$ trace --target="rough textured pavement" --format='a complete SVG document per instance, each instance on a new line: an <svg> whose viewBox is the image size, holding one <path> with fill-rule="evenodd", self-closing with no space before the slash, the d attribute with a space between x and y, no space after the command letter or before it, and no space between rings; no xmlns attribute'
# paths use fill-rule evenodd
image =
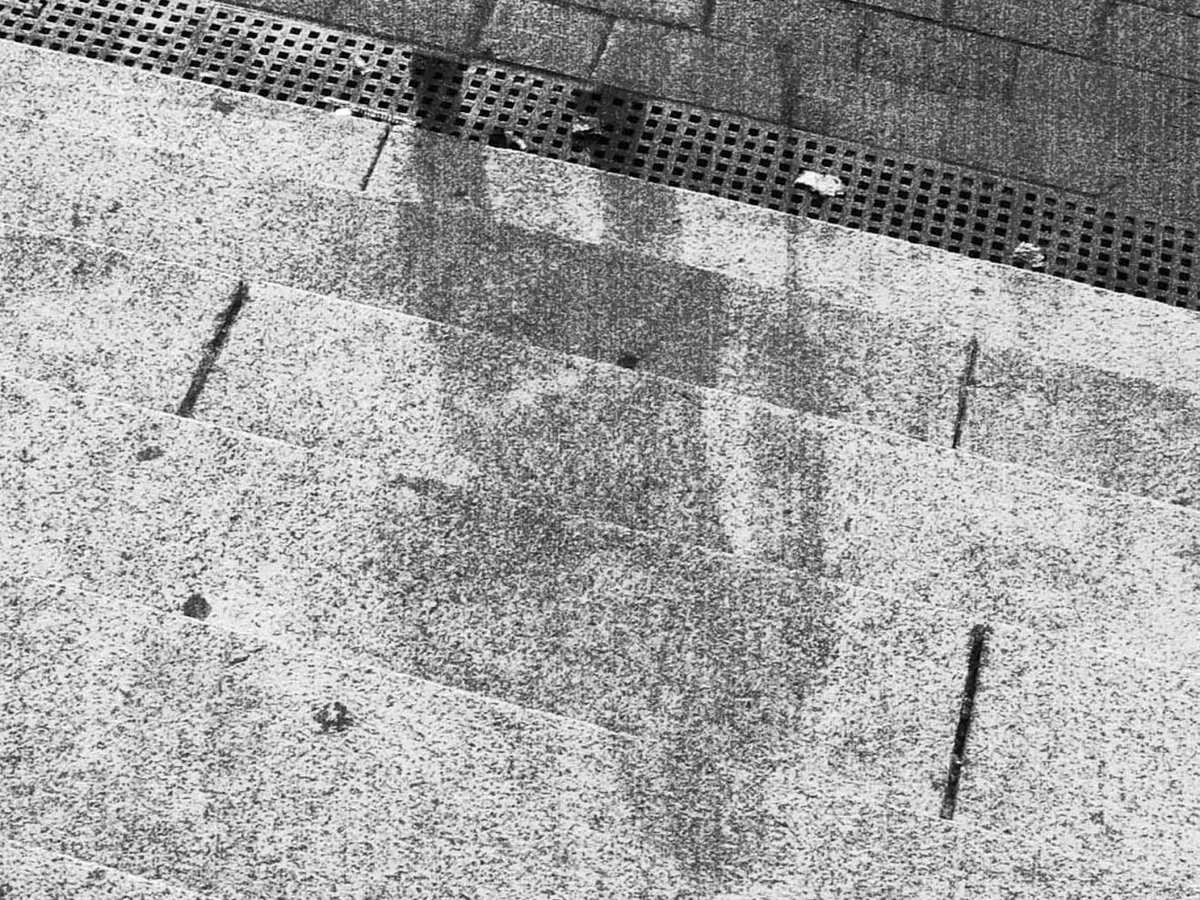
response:
<svg viewBox="0 0 1200 900"><path fill-rule="evenodd" d="M0 883L6 896L431 897L1176 897L1197 891L1194 633L1200 520L1194 510L1197 314L902 243L416 131L328 115L6 44L0 206L0 577L5 705ZM517 55L555 52L564 67L600 33L590 66L664 68L633 49L661 30L663 58L721 59L730 5L560 4L361 4L345 15L373 28L378 18ZM990 626L954 819L941 818L973 625ZM862 71L884 61L879 34L918 35L942 10L898 3L869 13ZM969 46L1028 57L1031 25L980 13ZM577 46L520 23L536 12Z"/></svg>

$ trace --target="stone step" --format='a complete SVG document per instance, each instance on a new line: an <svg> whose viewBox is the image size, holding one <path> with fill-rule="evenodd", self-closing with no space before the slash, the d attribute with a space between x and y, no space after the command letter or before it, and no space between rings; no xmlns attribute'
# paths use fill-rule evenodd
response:
<svg viewBox="0 0 1200 900"><path fill-rule="evenodd" d="M588 365L542 355L540 379L510 392L507 374L498 380L505 393L475 421L497 418L487 448L500 448L505 431L531 421L539 441L491 450L501 461L478 454L471 442L480 440L480 427L455 427L452 401L427 403L411 430L422 440L435 435L410 462L435 466L429 477L465 483L505 469L535 497L539 495L532 462L550 466L549 485L566 489L572 478L554 476L583 418L611 459L609 488L594 497L578 490L561 499L544 489L540 496L643 528L654 528L892 594L919 593L937 605L1052 627L1081 626L1094 639L1124 647L1117 635L1127 625L1142 633L1150 610L1162 634L1129 651L1178 659L1191 654L1175 627L1188 621L1194 521L1184 510L1177 516L1148 501L1080 487L1053 477L936 450L899 437L796 414L726 394L698 391L613 368L593 367L594 383L582 377ZM405 364L389 362L383 322L349 334L354 353L322 352L347 374L337 395L287 368L288 346L264 355L234 327L230 355L213 375L215 396L243 353L242 378L272 376L272 389L234 384L233 401L255 389L273 405L297 378L311 393L294 392L283 416L266 416L257 408L245 425L332 448L355 441L378 461L388 454L369 446L382 418L369 411L380 401L361 391L360 354L377 345L376 366L403 373ZM24 283L44 283L47 268L57 272L62 310L79 301L63 272L120 267L112 260L97 262L76 246L63 248L61 262L36 263ZM177 362L145 368L146 373L176 367L169 397L148 387L129 394L130 401L173 411L186 381ZM590 400L576 411L553 394L555 381L587 387ZM265 343L276 326L304 341L305 306L295 306L298 323L265 325L256 332ZM439 350L438 361L461 359L460 367L481 370L495 362ZM24 374L54 378L61 347ZM650 474L632 450L623 456L622 439L663 467ZM74 317L59 312L58 332L75 341ZM520 392L537 390L549 399L545 405L525 404ZM132 299L137 292L120 274L115 296ZM163 331L153 309L142 319L146 332ZM99 373L86 384L64 383L110 393ZM86 331L80 359L100 357ZM318 321L318 328L346 331L344 322ZM218 303L214 281L205 301L211 311ZM307 423L303 429L284 424L288 415ZM646 437L625 438L644 422ZM631 399L618 405L604 391ZM391 407L386 421L404 423ZM41 259L36 249L16 259ZM165 359L177 359L182 350L170 349ZM319 415L304 408L324 404ZM468 383L451 373L452 385ZM1120 618L1108 624L1105 610Z"/></svg>
<svg viewBox="0 0 1200 900"><path fill-rule="evenodd" d="M890 787L871 780L843 783L817 768L772 759L760 782L738 781L734 792L755 802L754 829L740 832L728 811L695 803L684 826L712 833L704 844L689 844L686 827L664 836L653 829L663 812L662 781L637 769L637 743L391 673L364 661L302 653L133 602L27 579L2 578L6 650L0 665L17 690L7 709L9 789L1 798L7 833L0 843L3 877L10 888L79 885L78 894L39 892L36 896L87 896L116 884L119 896L279 897L318 893L322 896L494 897L563 896L719 897L723 900L840 896L893 897L899 884L914 896L1109 897L1140 889L1152 896L1184 896L1198 880L1191 827L1177 828L1158 818L1154 838L1125 831L1114 790L1095 806L1088 823L1075 822L1053 795L1033 799L1044 815L1030 827L987 827L965 810L952 821L914 810ZM1087 784L1064 760L1063 779ZM179 887L148 884L144 879L165 877ZM1019 791L1003 796L1007 804L1029 797Z"/></svg>
<svg viewBox="0 0 1200 900"><path fill-rule="evenodd" d="M625 740L587 726L539 716L388 672L366 663L304 655L125 601L17 580L3 584L7 681L14 687L5 709L11 741L3 817L8 839L70 853L138 875L162 870L188 889L223 897L346 896L483 897L671 895L666 886L686 882L686 872L649 846L632 805L638 793L624 765Z"/></svg>
<svg viewBox="0 0 1200 900"><path fill-rule="evenodd" d="M401 672L625 733L641 734L708 768L754 767L771 754L832 753L831 777L888 779L904 784L915 806L941 803L931 784L942 771L957 716L964 638L972 624L965 615L614 526L514 503L506 496L451 487L415 472L395 477L365 463L3 376L3 545L8 569L116 596L135 595L160 611L180 611L194 593L204 597L211 622L298 649L367 655ZM873 721L884 744L869 758L839 751L859 721ZM663 775L663 790L684 775Z"/></svg>
<svg viewBox="0 0 1200 900"><path fill-rule="evenodd" d="M1180 672L1194 648L1181 625L1170 653L1150 653L1168 616L1136 624L1124 609L1078 611L1071 620L1020 614L1017 590L985 609L942 609L916 593L888 596L529 507L411 477L389 479L362 463L6 378L4 481L18 505L5 511L4 559L14 575L47 577L115 596L137 596L164 615L184 609L193 593L204 595L212 623L299 650L368 657L390 669L601 726L637 740L640 770L661 792L663 828L670 832L697 808L721 808L735 834L752 828L762 797L730 797L729 784L763 782L768 764L815 771L838 784L878 783L906 809L932 814L940 805L971 623L993 620L959 818L991 828L1085 827L1098 813L1129 839L1178 841L1191 826L1186 798L1197 778L1192 758L1169 751L1189 741L1197 685ZM976 569L934 574L973 581ZM1082 729L1053 733L1046 723L1068 722ZM1110 600L1104 584L1089 594Z"/></svg>
<svg viewBox="0 0 1200 900"><path fill-rule="evenodd" d="M624 359L656 373L941 443L957 432L962 448L1169 501L1188 502L1194 476L1198 333L1196 313L697 195L396 126L363 195L337 187L300 185L288 152L277 167L264 149L253 173L222 161L220 148L180 155L16 119L5 132L8 198L0 193L0 217L23 227L73 235L180 263L251 272L263 278L613 362ZM969 399L965 429L946 428L963 387ZM338 172L346 135L332 141L324 168ZM72 175L59 181L44 178L48 157ZM1039 379L1049 359L1058 367L1052 392ZM964 378L972 338L979 348L974 372ZM304 172L323 168L316 155L303 157ZM308 131L298 125L291 142L304 144ZM1029 443L1028 430L1050 436ZM1073 403L1097 395L1106 402Z"/></svg>

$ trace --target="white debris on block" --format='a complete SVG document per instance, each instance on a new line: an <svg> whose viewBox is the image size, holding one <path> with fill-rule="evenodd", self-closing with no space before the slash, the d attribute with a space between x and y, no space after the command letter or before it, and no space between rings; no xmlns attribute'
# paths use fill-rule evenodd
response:
<svg viewBox="0 0 1200 900"><path fill-rule="evenodd" d="M364 70L370 65L370 61L368 57L364 55L358 55L354 61L354 68L357 70Z"/></svg>
<svg viewBox="0 0 1200 900"><path fill-rule="evenodd" d="M1021 242L1016 248L1013 256L1014 262L1025 264L1034 269L1044 269L1046 264L1046 256L1038 245L1028 242Z"/></svg>
<svg viewBox="0 0 1200 900"><path fill-rule="evenodd" d="M334 117L341 118L352 116L352 110L348 107L338 107L330 112L330 115Z"/></svg>
<svg viewBox="0 0 1200 900"><path fill-rule="evenodd" d="M846 183L836 176L827 174L809 171L804 171L795 181L795 187L804 187L824 196L840 196L846 193Z"/></svg>
<svg viewBox="0 0 1200 900"><path fill-rule="evenodd" d="M584 116L578 116L572 123L571 130L574 135L586 135L593 134L599 131L601 126L600 120L596 117Z"/></svg>

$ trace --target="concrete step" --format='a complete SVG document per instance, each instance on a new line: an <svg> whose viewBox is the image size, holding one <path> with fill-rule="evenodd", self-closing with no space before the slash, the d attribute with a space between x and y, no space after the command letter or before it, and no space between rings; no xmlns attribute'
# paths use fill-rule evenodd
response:
<svg viewBox="0 0 1200 900"><path fill-rule="evenodd" d="M646 754L634 741L390 673L364 660L303 653L133 602L27 579L0 579L7 627L3 666L17 692L8 706L10 785L3 801L8 843L41 848L6 880L46 878L50 852L66 853L119 871L87 875L88 883L162 877L208 896L408 896L520 897L550 895L754 898L857 896L891 898L900 883L924 897L1000 891L1015 897L1106 897L1138 886L1168 897L1197 884L1192 825L1180 825L1158 809L1151 820L1121 814L1133 797L1117 799L1119 787L1175 776L1178 771L1131 773L1143 760L1130 758L1127 782L1089 793L1085 821L1056 795L1015 790L996 799L1042 811L1036 819L1005 827L1000 802L975 808L976 793L952 822L912 808L903 793L871 779L843 782L814 762L772 753L757 782L740 775L733 790L738 801L754 803L752 830L729 809L709 808L701 790L689 808L691 831L711 829L707 843L690 846L684 820L665 835L656 820L671 811L661 775L638 767ZM1073 758L1059 758L1064 780L1087 793ZM322 707L342 702L348 719L338 728L335 712L318 721ZM1003 628L997 658L1009 657L1015 632ZM52 862L68 881L81 862L59 858ZM1101 749L1106 760L1123 759L1111 743Z"/></svg>
<svg viewBox="0 0 1200 900"><path fill-rule="evenodd" d="M915 592L887 596L599 525L409 478L389 480L367 465L6 378L4 472L18 506L5 511L5 564L16 575L38 575L118 596L137 596L164 614L181 610L193 592L205 596L213 622L291 647L370 657L392 669L631 734L639 741L639 769L661 792L663 830L673 833L696 808L720 809L735 834L752 833L761 795L729 795L729 784L763 782L769 765L786 765L840 784L877 783L906 809L931 813L939 808L963 676L966 633L974 621L993 620L960 819L999 829L1086 828L1098 813L1117 830L1088 845L1099 857L1117 852L1115 836L1178 843L1191 827L1187 798L1198 767L1180 748L1195 730L1195 680L1179 674L1194 651L1186 623L1177 624L1173 645L1161 631L1187 602L1163 596L1158 620L1118 607L1132 563L1104 567L1086 595L1110 604L1054 618L1016 591L966 610L939 608ZM937 576L971 582L986 572L960 564ZM1024 566L1046 565L1035 549ZM694 778L695 771L713 772L717 782ZM1056 734L1046 723L1077 725ZM848 473L839 483L873 480Z"/></svg>
<svg viewBox="0 0 1200 900"><path fill-rule="evenodd" d="M673 385L665 380L507 347L478 337L437 327L345 305L326 307L347 312L322 315L293 296L255 310L252 302L202 400L227 424L341 452L361 453L382 465L415 466L431 478L464 484L504 478L499 488L584 515L599 516L894 594L918 593L937 605L1060 628L1078 621L1091 638L1122 647L1121 628L1143 632L1146 611L1170 611L1159 632L1131 651L1175 659L1190 652L1175 627L1191 618L1187 600L1195 516L1130 497L1095 491L1027 470L1007 468L850 425L805 417L742 398ZM141 332L165 335L164 363L145 372L174 371L171 392L149 381L116 392L131 402L174 411L188 382L176 361L195 334L176 339L153 306L136 318ZM98 263L82 248L63 246L61 261L33 250L11 257L33 261L23 283L45 283L45 271L110 270L120 301L147 308L130 274L110 258ZM113 394L110 383L129 383L119 366L151 347L149 342L71 385ZM22 373L45 377L86 367L65 363L61 345L42 357L30 350ZM81 298L64 275L53 293L68 310ZM65 357L97 358L95 335L85 332L83 345ZM201 293L212 311L220 288L211 280ZM71 315L56 333L78 339ZM391 394L384 388L395 380L410 389ZM1106 625L1108 613L1128 618ZM451 387L466 397L449 400Z"/></svg>

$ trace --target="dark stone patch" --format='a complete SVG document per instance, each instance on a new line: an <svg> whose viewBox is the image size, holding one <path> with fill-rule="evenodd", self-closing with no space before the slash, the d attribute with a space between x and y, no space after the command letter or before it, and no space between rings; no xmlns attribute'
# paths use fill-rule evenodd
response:
<svg viewBox="0 0 1200 900"><path fill-rule="evenodd" d="M159 447L154 445L150 445L139 451L136 455L137 460L141 462L151 461L160 458L164 455L164 451Z"/></svg>
<svg viewBox="0 0 1200 900"><path fill-rule="evenodd" d="M199 620L207 618L211 611L211 606L201 594L197 593L192 593L185 602L183 608L183 614L187 617Z"/></svg>
<svg viewBox="0 0 1200 900"><path fill-rule="evenodd" d="M237 103L218 93L213 99L212 104L212 109L220 114L227 115L232 112L237 108Z"/></svg>
<svg viewBox="0 0 1200 900"><path fill-rule="evenodd" d="M631 370L636 369L640 361L638 356L630 353L623 353L617 359L616 364L620 367Z"/></svg>
<svg viewBox="0 0 1200 900"><path fill-rule="evenodd" d="M339 701L324 704L314 712L314 719L321 727L322 734L331 731L342 732L354 723L347 707Z"/></svg>

